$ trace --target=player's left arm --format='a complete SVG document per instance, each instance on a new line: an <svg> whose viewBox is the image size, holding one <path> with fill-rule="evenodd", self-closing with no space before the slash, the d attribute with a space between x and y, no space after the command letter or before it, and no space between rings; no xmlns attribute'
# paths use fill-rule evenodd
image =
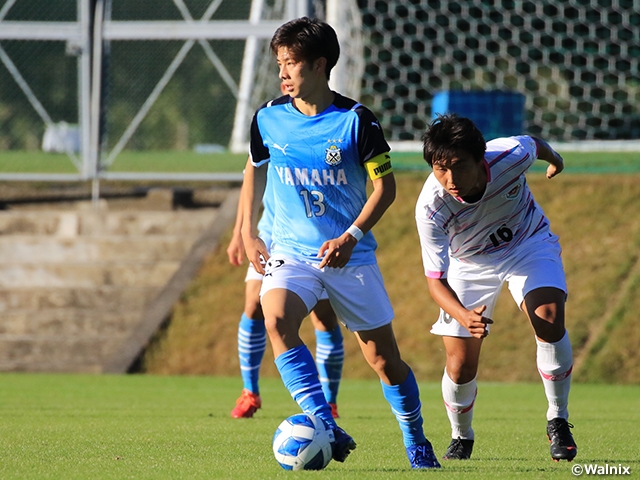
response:
<svg viewBox="0 0 640 480"><path fill-rule="evenodd" d="M341 268L346 266L352 254L353 249L357 243L380 219L395 199L396 193L396 186L394 174L389 168L382 176L375 177L370 174L372 182L373 190L363 207L360 213L351 226L340 237L325 241L319 250L318 257L323 259L320 264L320 268L327 266L335 268ZM379 156L390 162L388 153Z"/></svg>
<svg viewBox="0 0 640 480"><path fill-rule="evenodd" d="M557 152L545 141L537 137L531 137L536 143L538 153L537 158L546 161L550 164L547 168L546 177L550 179L562 172L564 169L564 162L562 156Z"/></svg>
<svg viewBox="0 0 640 480"><path fill-rule="evenodd" d="M358 227L365 234L374 227L394 201L396 196L396 184L393 172L387 174L378 178L371 178L373 190L362 210L360 214L352 224Z"/></svg>

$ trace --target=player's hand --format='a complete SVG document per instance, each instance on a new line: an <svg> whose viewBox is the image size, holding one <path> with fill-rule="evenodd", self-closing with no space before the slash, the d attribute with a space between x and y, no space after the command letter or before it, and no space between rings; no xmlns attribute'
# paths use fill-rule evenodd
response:
<svg viewBox="0 0 640 480"><path fill-rule="evenodd" d="M546 178L550 179L559 174L564 170L564 162L561 156L555 151L556 160L550 163L546 170Z"/></svg>
<svg viewBox="0 0 640 480"><path fill-rule="evenodd" d="M244 244L247 257L257 272L263 275L265 274L264 267L270 256L267 248L263 240L258 237L248 238L244 238Z"/></svg>
<svg viewBox="0 0 640 480"><path fill-rule="evenodd" d="M552 165L550 164L547 168L546 172L546 176L549 180L563 171L564 167L563 165Z"/></svg>
<svg viewBox="0 0 640 480"><path fill-rule="evenodd" d="M346 266L351 257L353 249L357 243L357 240L350 234L345 231L340 237L325 241L319 249L317 257L322 259L319 268L327 267L336 268L342 268Z"/></svg>
<svg viewBox="0 0 640 480"><path fill-rule="evenodd" d="M469 311L467 317L463 320L463 324L469 331L474 338L483 338L487 336L489 332L486 328L486 325L493 324L493 320L487 317L483 316L483 314L486 309L486 304Z"/></svg>
<svg viewBox="0 0 640 480"><path fill-rule="evenodd" d="M240 233L236 234L234 233L226 251L230 264L234 266L239 266L243 263L244 257L244 247L242 239Z"/></svg>

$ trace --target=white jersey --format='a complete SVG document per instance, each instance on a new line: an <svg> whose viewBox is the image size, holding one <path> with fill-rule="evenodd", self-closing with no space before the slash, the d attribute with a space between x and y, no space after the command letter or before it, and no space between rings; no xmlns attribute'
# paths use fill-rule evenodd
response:
<svg viewBox="0 0 640 480"><path fill-rule="evenodd" d="M548 222L542 210L536 203L526 182L525 173L537 158L537 146L533 138L525 135L506 138L499 138L488 142L484 162L487 173L487 185L483 197L475 203L469 203L448 193L440 184L432 173L426 181L417 202L416 209L416 221L421 244L423 261L426 276L432 278L446 278L450 258L477 264L488 264L504 259L524 240L536 234L550 235Z"/></svg>

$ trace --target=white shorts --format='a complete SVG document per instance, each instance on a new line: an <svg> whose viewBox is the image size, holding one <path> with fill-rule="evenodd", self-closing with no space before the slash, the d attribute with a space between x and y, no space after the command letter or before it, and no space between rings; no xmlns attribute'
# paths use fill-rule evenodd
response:
<svg viewBox="0 0 640 480"><path fill-rule="evenodd" d="M261 298L269 290L281 288L288 290L298 295L310 311L321 298L324 289L338 318L350 330L354 332L372 330L392 322L394 313L384 285L381 273L376 264L337 268L326 267L320 270L316 264L304 262L288 257L276 254L268 260L260 294Z"/></svg>
<svg viewBox="0 0 640 480"><path fill-rule="evenodd" d="M245 278L245 282L252 281L258 281L262 282L263 278L263 275L256 271L256 270L251 262L249 262L249 267L248 265L247 273Z"/></svg>
<svg viewBox="0 0 640 480"><path fill-rule="evenodd" d="M249 262L249 265L245 279L245 282L252 281L256 281L263 282L263 275L256 271L252 263ZM320 296L319 300L328 300L328 295L324 289Z"/></svg>
<svg viewBox="0 0 640 480"><path fill-rule="evenodd" d="M446 279L461 302L468 310L483 305L487 307L483 315L495 321L492 316L500 292L504 283L508 282L508 287L515 302L521 308L525 296L533 290L544 287L554 287L567 293L566 280L561 257L561 248L556 235L539 235L528 240L517 248L509 257L497 263L489 264L468 263L452 258ZM471 337L470 332L441 309L439 317L431 329L432 334L457 337Z"/></svg>

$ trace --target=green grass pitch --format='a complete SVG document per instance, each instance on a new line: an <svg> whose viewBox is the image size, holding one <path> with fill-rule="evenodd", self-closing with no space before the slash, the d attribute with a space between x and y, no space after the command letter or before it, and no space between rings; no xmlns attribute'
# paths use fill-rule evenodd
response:
<svg viewBox="0 0 640 480"><path fill-rule="evenodd" d="M188 173L192 172L217 173L242 172L247 158L247 154L232 154L228 152L207 154L200 154L190 151L123 151L107 170L114 172L158 172L169 173L173 172ZM562 152L568 172L579 173L640 173L640 152ZM63 154L54 154L37 151L0 151L0 173L63 173L67 174L78 173L70 158ZM401 170L429 170L420 153L392 152L392 160L395 168ZM531 171L544 171L546 162L536 162Z"/></svg>
<svg viewBox="0 0 640 480"><path fill-rule="evenodd" d="M414 478L419 475L442 479L572 478L571 467L575 464L623 465L629 467L634 477L640 470L640 448L636 433L640 420L640 386L574 384L571 397L571 418L580 453L573 463L554 463L549 456L544 417L546 405L541 384L503 384L480 382L475 417L476 445L472 461L443 463L442 471L412 472L405 456L398 427L376 381L344 379L340 394L341 425L358 441L358 447L343 465L332 461L323 472L284 472L271 455L271 437L282 418L299 411L278 379L262 379L263 406L254 419L231 420L229 413L241 388L240 378L151 376L147 375L111 376L18 374L2 374L0 394L0 479L256 479L287 478L364 479ZM438 383L421 384L425 429L439 456L445 452L450 433Z"/></svg>

